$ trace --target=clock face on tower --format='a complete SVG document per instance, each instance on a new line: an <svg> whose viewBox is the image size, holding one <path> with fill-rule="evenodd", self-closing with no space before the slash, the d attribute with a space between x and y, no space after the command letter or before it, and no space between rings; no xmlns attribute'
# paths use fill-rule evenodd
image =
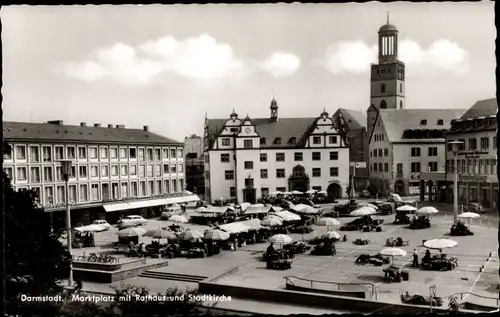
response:
<svg viewBox="0 0 500 317"><path fill-rule="evenodd" d="M252 131L250 127L247 127L245 130L246 133L250 133Z"/></svg>

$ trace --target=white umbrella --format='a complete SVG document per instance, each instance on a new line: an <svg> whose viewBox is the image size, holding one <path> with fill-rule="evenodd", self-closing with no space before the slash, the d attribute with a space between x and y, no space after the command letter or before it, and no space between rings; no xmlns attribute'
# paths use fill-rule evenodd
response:
<svg viewBox="0 0 500 317"><path fill-rule="evenodd" d="M215 230L209 229L205 231L204 235L204 239L218 241L226 240L229 239L229 233L220 230L214 229Z"/></svg>
<svg viewBox="0 0 500 317"><path fill-rule="evenodd" d="M285 221L297 221L301 220L301 217L298 215L288 211L281 211L276 213L276 216L283 219Z"/></svg>
<svg viewBox="0 0 500 317"><path fill-rule="evenodd" d="M145 230L141 228L134 227L130 227L119 231L117 234L120 237L135 237L142 236L145 232Z"/></svg>
<svg viewBox="0 0 500 317"><path fill-rule="evenodd" d="M177 236L172 232L161 228L157 228L148 231L143 235L146 237L150 237L154 239L161 239L176 240L177 238Z"/></svg>
<svg viewBox="0 0 500 317"><path fill-rule="evenodd" d="M313 194L317 192L316 190L312 189L305 192L308 194Z"/></svg>
<svg viewBox="0 0 500 317"><path fill-rule="evenodd" d="M187 241L192 240L202 239L205 236L198 231L189 229L185 231L180 233L178 236L179 239Z"/></svg>
<svg viewBox="0 0 500 317"><path fill-rule="evenodd" d="M363 207L368 207L373 209L376 210L378 209L378 207L374 205L367 202L360 202L359 205Z"/></svg>
<svg viewBox="0 0 500 317"><path fill-rule="evenodd" d="M283 224L282 220L277 217L269 217L266 219L262 220L261 225L263 226L267 226L272 227L279 226L283 225Z"/></svg>
<svg viewBox="0 0 500 317"><path fill-rule="evenodd" d="M269 211L269 207L266 207L262 204L256 204L254 205L250 205L246 210L244 213L245 215L254 214L267 214Z"/></svg>
<svg viewBox="0 0 500 317"><path fill-rule="evenodd" d="M376 214L376 212L373 208L367 207L362 207L358 209L351 212L350 215L353 216L364 216Z"/></svg>
<svg viewBox="0 0 500 317"><path fill-rule="evenodd" d="M200 213L207 212L208 209L206 207L202 206L196 209L195 210L195 211Z"/></svg>
<svg viewBox="0 0 500 317"><path fill-rule="evenodd" d="M293 206L290 208L296 211L307 214L317 214L319 211L312 207L308 205L302 204L298 204Z"/></svg>
<svg viewBox="0 0 500 317"><path fill-rule="evenodd" d="M270 207L269 213L270 212L279 212L285 210L281 207L277 206L274 206Z"/></svg>
<svg viewBox="0 0 500 317"><path fill-rule="evenodd" d="M408 253L404 250L399 248L391 247L390 248L386 248L380 251L379 254L387 256L392 256L392 262L394 265L394 257L397 256L406 256L407 254Z"/></svg>
<svg viewBox="0 0 500 317"><path fill-rule="evenodd" d="M268 214L270 215L266 215L263 219L264 220L273 218L278 220L279 221L283 221L284 219L275 214Z"/></svg>
<svg viewBox="0 0 500 317"><path fill-rule="evenodd" d="M417 208L412 206L406 205L402 206L401 206L396 209L398 211L405 211L412 212L417 210Z"/></svg>
<svg viewBox="0 0 500 317"><path fill-rule="evenodd" d="M340 239L340 234L336 233L338 232L333 231L329 231L325 233L322 237L328 239Z"/></svg>
<svg viewBox="0 0 500 317"><path fill-rule="evenodd" d="M341 225L339 221L333 218L327 217L323 217L319 219L316 224L319 226L328 226L326 227L333 226L339 226Z"/></svg>
<svg viewBox="0 0 500 317"><path fill-rule="evenodd" d="M434 214L438 213L438 210L436 208L429 206L425 207L423 207L419 209L418 209L416 213L422 215L427 215Z"/></svg>
<svg viewBox="0 0 500 317"><path fill-rule="evenodd" d="M292 194L297 195L301 195L304 193L297 190L295 190L291 192Z"/></svg>
<svg viewBox="0 0 500 317"><path fill-rule="evenodd" d="M276 192L271 192L270 195L273 196L281 195L284 194L280 191L274 191Z"/></svg>
<svg viewBox="0 0 500 317"><path fill-rule="evenodd" d="M240 204L241 211L244 211L242 212L246 211L246 210L250 205L251 207L251 204L247 202L244 202Z"/></svg>
<svg viewBox="0 0 500 317"><path fill-rule="evenodd" d="M292 193L287 191L282 193L284 194L282 195L291 195Z"/></svg>
<svg viewBox="0 0 500 317"><path fill-rule="evenodd" d="M449 239L434 239L432 240L426 241L424 244L424 246L430 249L439 249L450 248L454 247L458 244L456 241Z"/></svg>
<svg viewBox="0 0 500 317"><path fill-rule="evenodd" d="M270 238L269 237L269 242L273 243L282 244L287 244L292 242L293 240L290 236L283 234L279 234L275 235Z"/></svg>
<svg viewBox="0 0 500 317"><path fill-rule="evenodd" d="M468 219L468 224L470 229L471 223L471 219L475 218L479 218L480 216L479 214L472 212L466 212L461 214L457 217L464 219Z"/></svg>
<svg viewBox="0 0 500 317"><path fill-rule="evenodd" d="M402 201L402 197L401 199L400 195L396 194L390 194L390 198L392 198L395 202L399 202Z"/></svg>
<svg viewBox="0 0 500 317"><path fill-rule="evenodd" d="M185 217L181 215L174 215L170 217L169 220L174 222L181 223L187 223L188 221L189 220Z"/></svg>
<svg viewBox="0 0 500 317"><path fill-rule="evenodd" d="M327 192L323 190L321 191L319 191L318 194L327 195Z"/></svg>

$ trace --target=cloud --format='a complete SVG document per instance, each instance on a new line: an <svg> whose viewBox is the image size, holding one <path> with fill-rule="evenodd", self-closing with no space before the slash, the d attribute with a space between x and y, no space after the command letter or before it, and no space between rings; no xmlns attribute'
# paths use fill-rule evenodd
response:
<svg viewBox="0 0 500 317"><path fill-rule="evenodd" d="M284 77L293 75L299 68L301 64L300 58L292 53L284 52L275 52L268 57L264 62L260 63L260 68L270 73L275 77Z"/></svg>
<svg viewBox="0 0 500 317"><path fill-rule="evenodd" d="M236 57L232 48L229 44L219 42L210 35L203 34L197 37L192 37L182 40L169 36L146 42L134 47L121 43L95 50L86 61L63 63L58 69L67 76L89 82L105 79L110 79L125 84L133 84L137 85L149 83L160 75L166 73L174 74L189 79L199 80L204 82L217 79L243 77L249 75L252 69L259 69L269 72L276 77L288 76L293 75L300 65L300 58L290 53L280 52L272 54L265 62L253 61L245 61Z"/></svg>
<svg viewBox="0 0 500 317"><path fill-rule="evenodd" d="M446 39L441 39L434 42L427 48L424 48L415 41L410 39L405 39L399 43L399 49L398 51L399 59L414 70L425 69L417 66L425 66L426 72L448 72L453 74L460 75L467 73L469 69L468 60L468 53L456 43ZM371 46L361 41L343 41L328 46L326 52L325 57L316 62L326 67L331 72L335 74L346 73L361 73L369 71L371 63L376 63L378 51L376 45Z"/></svg>

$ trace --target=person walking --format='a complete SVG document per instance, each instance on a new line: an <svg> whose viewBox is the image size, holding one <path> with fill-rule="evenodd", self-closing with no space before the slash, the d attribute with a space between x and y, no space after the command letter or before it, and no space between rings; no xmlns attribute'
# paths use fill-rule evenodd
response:
<svg viewBox="0 0 500 317"><path fill-rule="evenodd" d="M144 256L145 259L146 257L146 248L144 243L141 243L140 247L141 257Z"/></svg>
<svg viewBox="0 0 500 317"><path fill-rule="evenodd" d="M413 256L413 262L412 266L414 267L418 267L419 266L418 259L418 254L417 249L414 249Z"/></svg>

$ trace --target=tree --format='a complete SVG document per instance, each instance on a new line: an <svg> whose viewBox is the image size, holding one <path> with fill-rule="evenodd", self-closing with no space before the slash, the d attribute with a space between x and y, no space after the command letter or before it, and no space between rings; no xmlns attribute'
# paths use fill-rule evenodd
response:
<svg viewBox="0 0 500 317"><path fill-rule="evenodd" d="M30 295L50 295L60 292L61 288L59 284L60 280L68 277L69 273L71 257L67 250L59 240L60 233L51 231L50 220L47 214L36 203L37 193L29 190L16 192L13 188L10 180L7 175L3 173L4 212L5 226L5 274L7 307L16 308L21 294ZM4 142L3 149L4 153L11 150L9 145Z"/></svg>

